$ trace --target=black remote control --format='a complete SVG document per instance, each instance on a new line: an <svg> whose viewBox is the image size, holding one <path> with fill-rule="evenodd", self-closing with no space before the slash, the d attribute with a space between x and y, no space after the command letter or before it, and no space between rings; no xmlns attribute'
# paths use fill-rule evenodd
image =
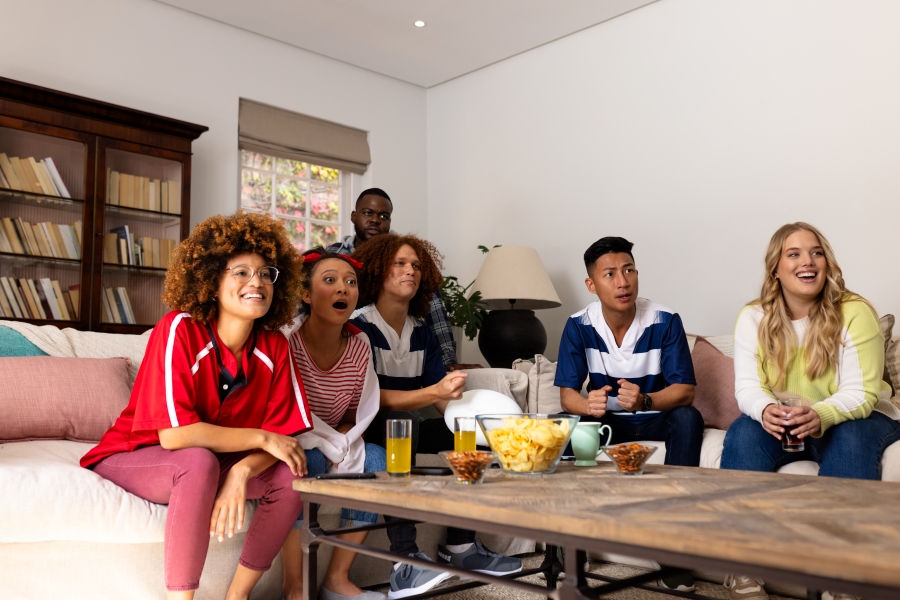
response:
<svg viewBox="0 0 900 600"><path fill-rule="evenodd" d="M322 480L345 479L349 479L353 480L360 479L376 479L376 473L328 473L326 474L322 474L316 475L316 479Z"/></svg>
<svg viewBox="0 0 900 600"><path fill-rule="evenodd" d="M443 476L452 474L452 470L448 467L412 467L410 471L412 475L424 475Z"/></svg>

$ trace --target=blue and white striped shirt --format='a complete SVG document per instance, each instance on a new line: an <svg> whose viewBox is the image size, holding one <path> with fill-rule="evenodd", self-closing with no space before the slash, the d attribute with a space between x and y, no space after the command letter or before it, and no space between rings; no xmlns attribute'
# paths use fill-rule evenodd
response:
<svg viewBox="0 0 900 600"><path fill-rule="evenodd" d="M603 316L600 301L594 303L568 318L560 343L555 385L580 390L586 378L590 378L589 389L598 389L608 385L613 389L608 395L607 410L620 416L644 418L660 411L640 411L634 414L621 408L618 403L618 380L625 379L639 386L642 393L653 393L674 384L695 384L694 370L686 337L680 316L669 308L639 297L636 302L636 315L620 346L616 345L615 338Z"/></svg>
<svg viewBox="0 0 900 600"><path fill-rule="evenodd" d="M430 329L424 322L408 315L400 336L384 320L373 303L356 311L350 322L368 335L372 352L373 366L378 378L381 389L407 391L421 389L438 383L445 375L439 344Z"/></svg>

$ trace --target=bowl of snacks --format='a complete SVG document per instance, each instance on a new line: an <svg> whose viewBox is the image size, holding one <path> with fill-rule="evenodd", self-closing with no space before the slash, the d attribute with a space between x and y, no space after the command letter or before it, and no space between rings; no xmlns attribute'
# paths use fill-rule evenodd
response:
<svg viewBox="0 0 900 600"><path fill-rule="evenodd" d="M649 458L657 449L655 446L646 446L635 443L625 443L616 445L603 447L602 452L615 464L619 474L624 475L639 475L643 474L644 465ZM598 457L597 462L600 463L602 459Z"/></svg>
<svg viewBox="0 0 900 600"><path fill-rule="evenodd" d="M477 415L476 419L484 433L491 448L496 455L504 472L518 474L546 474L553 473L580 417L567 415L532 414L517 415Z"/></svg>
<svg viewBox="0 0 900 600"><path fill-rule="evenodd" d="M480 484L483 480L485 473L490 465L497 459L496 455L492 452L474 450L476 451L445 451L439 452L440 456L447 462L456 477L457 483L468 485Z"/></svg>

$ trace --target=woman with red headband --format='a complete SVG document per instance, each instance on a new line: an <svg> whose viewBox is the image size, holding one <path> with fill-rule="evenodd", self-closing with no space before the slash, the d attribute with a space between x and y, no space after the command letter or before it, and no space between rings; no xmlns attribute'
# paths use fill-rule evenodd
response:
<svg viewBox="0 0 900 600"><path fill-rule="evenodd" d="M281 329L289 340L295 364L304 383L314 422L314 430L297 437L306 452L309 477L328 472L344 473L377 472L386 470L385 450L380 446L364 443L362 435L379 410L380 388L371 361L369 341L366 335L348 322L358 301L357 270L363 266L351 257L316 248L304 254L300 315L291 326ZM384 594L364 591L349 580L349 570L357 553L335 547L320 593L321 600L384 600ZM284 570L284 593L287 600L302 598L301 548L299 534L302 515L282 547ZM378 514L343 509L340 527L354 527L376 523ZM341 535L344 540L362 544L368 532Z"/></svg>

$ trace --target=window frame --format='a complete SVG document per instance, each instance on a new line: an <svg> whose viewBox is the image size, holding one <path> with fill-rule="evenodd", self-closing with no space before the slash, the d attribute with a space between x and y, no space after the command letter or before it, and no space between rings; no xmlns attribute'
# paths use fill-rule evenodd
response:
<svg viewBox="0 0 900 600"><path fill-rule="evenodd" d="M339 174L337 183L329 183L313 179L309 176L304 178L277 172L277 163L278 159L287 160L295 160L276 155L248 150L239 147L237 155L238 170L237 175L238 180L236 201L238 210L270 215L285 222L300 221L310 225L305 227L306 235L305 244L307 250L311 249L311 226L315 224L333 226L337 227L337 235L336 242L341 242L350 223L350 212L353 208L351 204L351 194L354 181L351 173L337 168ZM277 177L285 177L307 183L306 200L306 216L300 217L276 212L277 200ZM244 169L272 177L272 189L269 210L265 211L244 207L242 202L243 174ZM327 185L334 185L338 187L338 217L336 221L325 221L311 216L312 196L311 186L315 183L321 183ZM252 167L244 166L243 161L243 152L260 155L273 158L272 171L267 171ZM311 176L311 166L320 166L308 161L295 161L307 163L307 174Z"/></svg>

